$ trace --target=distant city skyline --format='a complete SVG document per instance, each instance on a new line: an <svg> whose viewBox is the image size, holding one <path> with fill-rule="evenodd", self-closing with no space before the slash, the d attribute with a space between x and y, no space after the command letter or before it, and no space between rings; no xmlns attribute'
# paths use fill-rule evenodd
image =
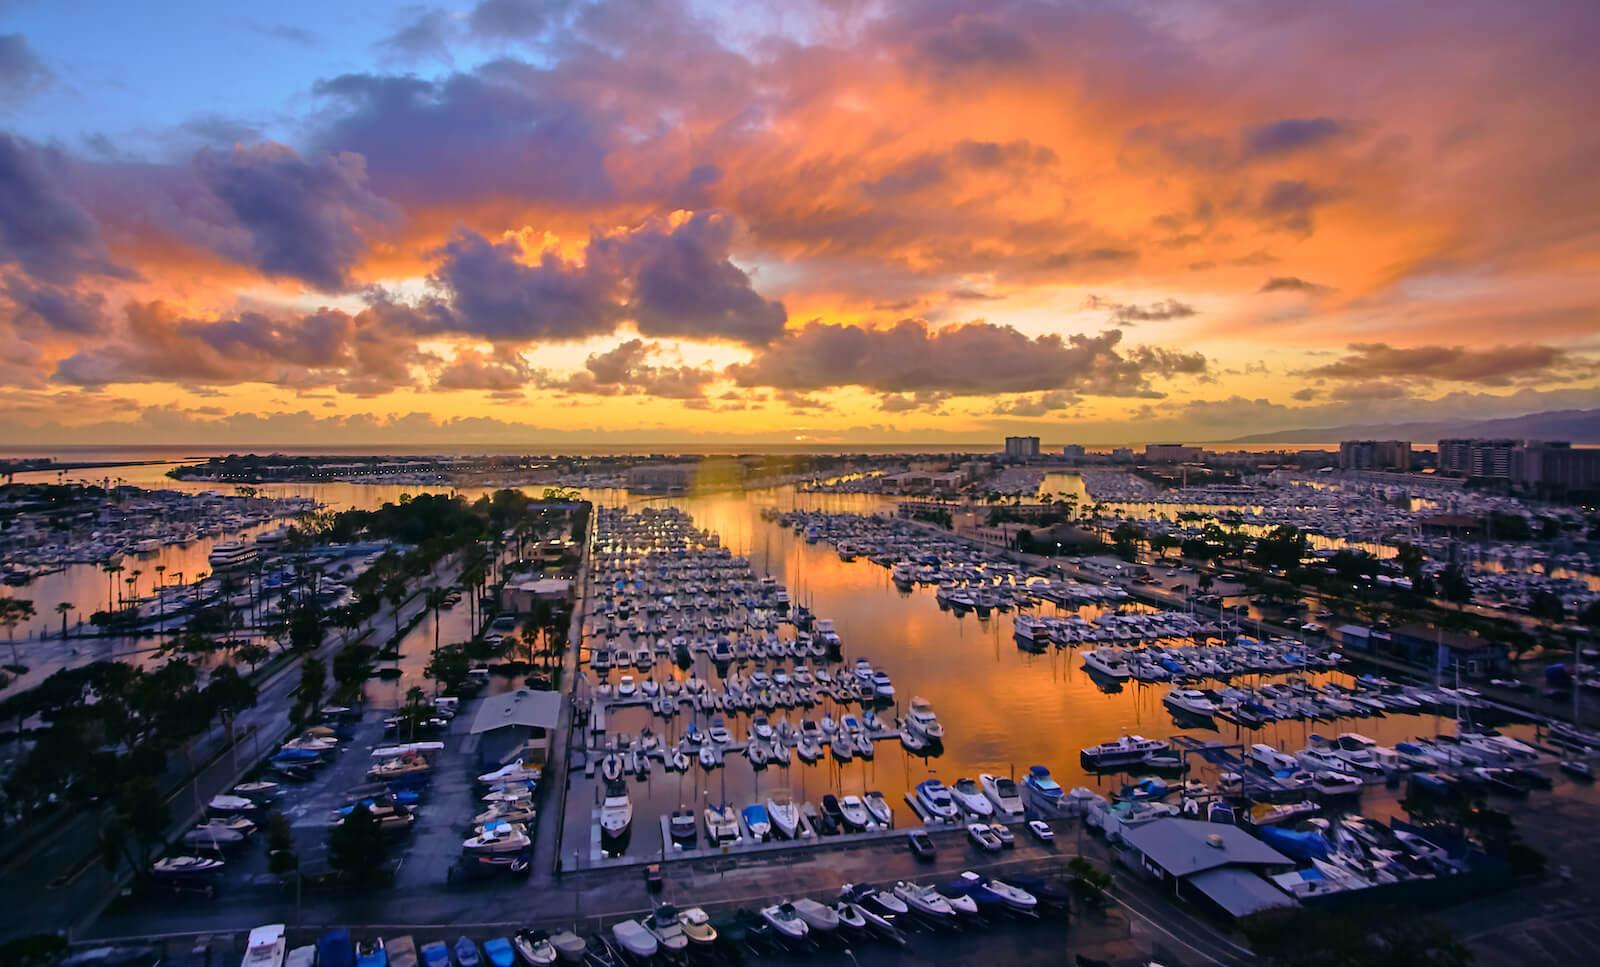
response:
<svg viewBox="0 0 1600 967"><path fill-rule="evenodd" d="M1600 220L1597 6L1552 0L1447 5L1108 2L1081 4L466 2L415 5L289 3L223 14L189 1L115 9L22 1L0 32L0 337L0 446L520 446L619 445L970 446L1028 435L1054 446L1208 442L1305 429L1469 421L1600 407Z"/></svg>

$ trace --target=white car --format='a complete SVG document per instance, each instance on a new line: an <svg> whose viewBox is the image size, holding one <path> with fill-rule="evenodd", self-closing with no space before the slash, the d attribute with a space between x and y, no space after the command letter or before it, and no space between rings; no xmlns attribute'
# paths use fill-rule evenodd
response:
<svg viewBox="0 0 1600 967"><path fill-rule="evenodd" d="M1052 827L1046 822L1039 820L1033 820L1028 823L1029 828L1035 837L1042 842L1052 842L1055 837Z"/></svg>

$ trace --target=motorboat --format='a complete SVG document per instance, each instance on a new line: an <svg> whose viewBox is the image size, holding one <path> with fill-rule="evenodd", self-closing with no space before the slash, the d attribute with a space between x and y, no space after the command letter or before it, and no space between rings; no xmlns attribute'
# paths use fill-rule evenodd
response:
<svg viewBox="0 0 1600 967"><path fill-rule="evenodd" d="M954 916L954 912L948 900L933 887L900 881L894 885L892 892L901 900L910 911L934 920L943 920Z"/></svg>
<svg viewBox="0 0 1600 967"><path fill-rule="evenodd" d="M806 937L810 930L808 923L801 918L793 903L785 902L760 909L761 918L779 938L787 940L798 940Z"/></svg>
<svg viewBox="0 0 1600 967"><path fill-rule="evenodd" d="M1296 771L1299 767L1299 763L1294 757L1278 750L1264 743L1257 743L1250 747L1249 756L1252 762L1262 769L1269 773L1275 774L1282 771Z"/></svg>
<svg viewBox="0 0 1600 967"><path fill-rule="evenodd" d="M569 930L563 930L551 934L549 941L556 951L560 960L564 962L581 962L585 959L587 952L587 944L581 937Z"/></svg>
<svg viewBox="0 0 1600 967"><path fill-rule="evenodd" d="M603 801L599 818L602 835L606 838L613 840L622 838L629 830L633 816L631 800L625 793L621 795L609 795Z"/></svg>
<svg viewBox="0 0 1600 967"><path fill-rule="evenodd" d="M249 798L236 795L219 794L211 798L208 803L208 809L215 814L224 815L251 815L258 811L258 803Z"/></svg>
<svg viewBox="0 0 1600 967"><path fill-rule="evenodd" d="M488 939L483 944L482 949L484 958L488 963L490 967L513 967L516 957L510 938L502 936Z"/></svg>
<svg viewBox="0 0 1600 967"><path fill-rule="evenodd" d="M484 855L503 855L519 853L528 848L531 842L523 825L518 823L498 822L485 826L475 835L462 842L463 852Z"/></svg>
<svg viewBox="0 0 1600 967"><path fill-rule="evenodd" d="M1205 693L1191 689L1170 689L1163 697L1163 703L1173 711L1201 718L1212 718L1216 712L1216 705Z"/></svg>
<svg viewBox="0 0 1600 967"><path fill-rule="evenodd" d="M794 839L799 834L801 818L799 806L787 792L775 792L767 801L766 806L772 828L783 838Z"/></svg>
<svg viewBox="0 0 1600 967"><path fill-rule="evenodd" d="M867 884L847 884L841 886L841 897L845 900L861 906L865 909L890 917L907 914L909 908L905 901L896 894L893 889L881 891Z"/></svg>
<svg viewBox="0 0 1600 967"><path fill-rule="evenodd" d="M512 943L520 959L530 967L548 967L557 961L558 953L545 931L541 930L535 931L525 930L517 933L513 938Z"/></svg>
<svg viewBox="0 0 1600 967"><path fill-rule="evenodd" d="M1383 775L1394 762L1396 757L1395 750L1380 746L1376 741L1357 733L1342 733L1328 748L1350 765L1356 772L1370 774Z"/></svg>
<svg viewBox="0 0 1600 967"><path fill-rule="evenodd" d="M722 716L714 716L708 731L708 735L711 741L719 745L725 745L731 742L732 736Z"/></svg>
<svg viewBox="0 0 1600 967"><path fill-rule="evenodd" d="M863 802L872 819L884 827L893 826L893 816L892 809L881 791L869 790L862 795Z"/></svg>
<svg viewBox="0 0 1600 967"><path fill-rule="evenodd" d="M753 803L745 807L740 814L745 826L753 838L759 841L765 840L770 836L772 827L770 818L766 810L762 805Z"/></svg>
<svg viewBox="0 0 1600 967"><path fill-rule="evenodd" d="M258 802L271 798L277 794L280 788L278 783L266 780L260 780L238 784L232 790L235 795L249 798Z"/></svg>
<svg viewBox="0 0 1600 967"><path fill-rule="evenodd" d="M986 895L993 901L1004 905L1015 912L1032 913L1038 906L1038 899L1026 890L997 879L987 878L971 871L966 871L961 874L961 881L977 894Z"/></svg>
<svg viewBox="0 0 1600 967"><path fill-rule="evenodd" d="M845 824L855 832L864 829L873 821L864 802L860 797L853 795L848 795L839 800L839 809Z"/></svg>
<svg viewBox="0 0 1600 967"><path fill-rule="evenodd" d="M833 908L809 898L801 898L791 902L795 912L808 928L808 932L821 933L829 933L837 929L840 923L839 916Z"/></svg>
<svg viewBox="0 0 1600 967"><path fill-rule="evenodd" d="M874 671L871 680L874 700L883 703L892 703L895 695L895 690L891 680L887 673L880 669Z"/></svg>
<svg viewBox="0 0 1600 967"><path fill-rule="evenodd" d="M1349 774L1353 772L1352 766L1341 756L1330 748L1322 746L1313 746L1302 750L1296 754L1296 759L1304 768L1315 771L1320 770Z"/></svg>
<svg viewBox="0 0 1600 967"><path fill-rule="evenodd" d="M521 781L532 781L537 782L541 776L541 771L539 767L525 764L523 760L519 758L491 772L478 776L478 781L487 784L492 784Z"/></svg>
<svg viewBox="0 0 1600 967"><path fill-rule="evenodd" d="M1096 649L1083 652L1082 656L1085 667L1091 672L1108 679L1123 680L1131 677L1133 673L1131 666L1119 653L1110 649Z"/></svg>
<svg viewBox="0 0 1600 967"><path fill-rule="evenodd" d="M1136 735L1124 735L1116 740L1085 748L1079 752L1083 761L1092 767L1099 768L1143 762L1149 754L1167 750L1171 745L1165 740L1149 739Z"/></svg>
<svg viewBox="0 0 1600 967"><path fill-rule="evenodd" d="M994 806L978 783L970 777L964 777L957 780L954 786L950 788L950 795L961 809L977 817L991 817L994 813Z"/></svg>
<svg viewBox="0 0 1600 967"><path fill-rule="evenodd" d="M838 919L838 926L841 932L858 934L867 930L869 925L866 916L866 912L856 905L841 901L837 901L832 908Z"/></svg>
<svg viewBox="0 0 1600 967"><path fill-rule="evenodd" d="M284 924L272 924L253 928L249 934L241 967L282 967L287 949Z"/></svg>
<svg viewBox="0 0 1600 967"><path fill-rule="evenodd" d="M718 938L718 933L704 910L698 906L678 911L677 916L684 934L692 945L700 946L714 944Z"/></svg>
<svg viewBox="0 0 1600 967"><path fill-rule="evenodd" d="M389 967L418 967L418 960L416 947L412 938L408 934L389 938L382 941L386 959Z"/></svg>
<svg viewBox="0 0 1600 967"><path fill-rule="evenodd" d="M1023 786L1036 805L1042 808L1051 809L1058 807L1063 797L1063 790L1051 776L1047 767L1040 765L1030 766L1028 774L1024 777Z"/></svg>
<svg viewBox="0 0 1600 967"><path fill-rule="evenodd" d="M664 904L657 907L645 922L645 926L655 937L661 950L669 954L675 954L686 950L690 942L689 938L679 918L676 908L670 905Z"/></svg>
<svg viewBox="0 0 1600 967"><path fill-rule="evenodd" d="M773 728L767 716L762 713L756 713L751 720L751 729L756 738L769 742L773 739L774 733Z"/></svg>
<svg viewBox="0 0 1600 967"><path fill-rule="evenodd" d="M249 824L247 828L241 828L234 822L217 819L196 827L186 832L183 837L184 843L191 846L209 846L215 849L236 846L242 843L247 835L247 830L253 830L253 824Z"/></svg>
<svg viewBox="0 0 1600 967"><path fill-rule="evenodd" d="M708 770L716 768L722 764L722 756L715 746L708 744L703 744L699 750L697 756L701 766Z"/></svg>
<svg viewBox="0 0 1600 967"><path fill-rule="evenodd" d="M706 806L704 813L705 828L708 842L713 845L735 842L741 838L738 816L731 806Z"/></svg>
<svg viewBox="0 0 1600 967"><path fill-rule="evenodd" d="M154 863L151 868L151 874L159 878L174 879L182 879L204 877L220 874L226 865L221 858L180 855L162 858Z"/></svg>
<svg viewBox="0 0 1600 967"><path fill-rule="evenodd" d="M915 788L915 799L920 808L934 820L954 820L958 814L957 806L948 789L940 780L933 778L918 783Z"/></svg>
<svg viewBox="0 0 1600 967"><path fill-rule="evenodd" d="M419 951L423 967L450 967L451 962L449 948L442 942L436 942L425 944Z"/></svg>
<svg viewBox="0 0 1600 967"><path fill-rule="evenodd" d="M805 762L817 762L823 754L822 746L814 737L803 733L795 747L796 754Z"/></svg>
<svg viewBox="0 0 1600 967"><path fill-rule="evenodd" d="M469 937L461 935L452 947L453 956L458 967L480 967L483 961L476 943Z"/></svg>
<svg viewBox="0 0 1600 967"><path fill-rule="evenodd" d="M655 956L659 948L658 939L645 926L635 920L624 920L612 925L612 936L619 948L629 956L639 961L645 961Z"/></svg>
<svg viewBox="0 0 1600 967"><path fill-rule="evenodd" d="M849 762L855 754L855 740L848 732L838 731L830 743L830 750L835 758L841 762Z"/></svg>
<svg viewBox="0 0 1600 967"><path fill-rule="evenodd" d="M1000 815L1011 816L1021 816L1024 810L1020 791L1014 781L1007 777L990 774L980 774L978 782L982 792Z"/></svg>
<svg viewBox="0 0 1600 967"><path fill-rule="evenodd" d="M685 847L693 846L697 840L697 825L694 811L686 807L681 807L671 812L669 818L669 836L675 844Z"/></svg>
<svg viewBox="0 0 1600 967"><path fill-rule="evenodd" d="M1314 770L1312 777L1311 787L1323 795L1334 796L1349 795L1359 793L1362 786L1361 780L1347 773L1328 770Z"/></svg>

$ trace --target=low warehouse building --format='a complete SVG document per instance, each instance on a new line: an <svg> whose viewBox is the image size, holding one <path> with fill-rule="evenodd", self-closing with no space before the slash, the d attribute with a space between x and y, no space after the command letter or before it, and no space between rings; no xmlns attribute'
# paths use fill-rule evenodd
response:
<svg viewBox="0 0 1600 967"><path fill-rule="evenodd" d="M562 701L561 693L552 691L536 691L523 688L484 699L472 723L471 734L479 738L479 761L484 767L497 767L520 757L526 764L543 766L547 757L550 734L558 724Z"/></svg>

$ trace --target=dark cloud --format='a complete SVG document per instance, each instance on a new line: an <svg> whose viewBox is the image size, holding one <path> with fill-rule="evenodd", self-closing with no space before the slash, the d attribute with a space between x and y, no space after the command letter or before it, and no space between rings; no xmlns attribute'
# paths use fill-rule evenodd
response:
<svg viewBox="0 0 1600 967"><path fill-rule="evenodd" d="M1292 394L1292 398L1298 401L1305 402L1312 401L1319 398L1321 394L1321 390L1311 387L1305 387L1298 390Z"/></svg>
<svg viewBox="0 0 1600 967"><path fill-rule="evenodd" d="M941 77L948 77L977 69L1004 69L1027 65L1035 59L1033 47L1025 36L1008 26L985 17L963 14L956 17L947 24L924 34L916 40L910 62L914 68Z"/></svg>
<svg viewBox="0 0 1600 967"><path fill-rule="evenodd" d="M998 401L992 411L992 415L1005 415L1029 417L1038 417L1053 412L1070 408L1080 402L1080 397L1075 393L1059 390L1028 396L1024 396L1005 401Z"/></svg>
<svg viewBox="0 0 1600 967"><path fill-rule="evenodd" d="M692 401L704 399L707 388L719 378L711 368L680 365L653 365L647 361L661 350L659 344L633 338L604 353L589 355L583 369L563 379L545 381L544 386L571 393L609 396L626 394Z"/></svg>
<svg viewBox="0 0 1600 967"><path fill-rule="evenodd" d="M1329 287L1291 276L1269 278L1258 291L1259 293L1288 292L1299 292L1311 295L1324 295L1334 291Z"/></svg>
<svg viewBox="0 0 1600 967"><path fill-rule="evenodd" d="M1242 135L1245 155L1249 157L1260 157L1290 153L1334 139L1347 131L1346 125L1332 118L1320 117L1300 119L1286 119L1245 129Z"/></svg>
<svg viewBox="0 0 1600 967"><path fill-rule="evenodd" d="M81 275L100 275L126 279L136 277L134 273L113 263L105 248L98 223L57 179L57 174L69 166L69 160L56 149L35 147L8 134L0 133L0 264L13 263L35 278L50 283L67 283Z"/></svg>
<svg viewBox="0 0 1600 967"><path fill-rule="evenodd" d="M50 86L56 76L37 56L22 34L0 34L0 114L20 106L24 101Z"/></svg>
<svg viewBox="0 0 1600 967"><path fill-rule="evenodd" d="M1333 402L1357 402L1381 400L1402 400L1410 398L1412 394L1404 381L1375 379L1335 386L1328 394L1328 399Z"/></svg>
<svg viewBox="0 0 1600 967"><path fill-rule="evenodd" d="M472 33L483 39L522 39L535 37L553 25L565 5L554 0L480 0L468 16L468 27Z"/></svg>
<svg viewBox="0 0 1600 967"><path fill-rule="evenodd" d="M1059 158L1051 148L1024 139L1002 142L964 139L939 152L919 155L896 165L882 175L859 183L860 190L869 197L884 200L910 195L943 184L956 172L988 173L1010 171L1026 174L1054 165Z"/></svg>
<svg viewBox="0 0 1600 967"><path fill-rule="evenodd" d="M16 308L18 316L16 321L22 324L41 324L56 332L84 336L97 334L105 329L107 321L104 312L105 297L97 293L83 293L45 285L35 285L24 279L13 278L6 280L5 294Z"/></svg>
<svg viewBox="0 0 1600 967"><path fill-rule="evenodd" d="M1257 211L1258 217L1288 231L1303 235L1310 235L1314 229L1314 210L1339 195L1334 189L1321 188L1303 180L1278 180L1269 185L1261 199Z"/></svg>
<svg viewBox="0 0 1600 967"><path fill-rule="evenodd" d="M462 230L442 249L443 261L430 278L451 296L448 308L434 304L435 314L415 323L419 331L454 330L497 340L524 342L539 340L575 340L611 331L619 320L613 296L615 280L590 266L573 265L551 252L542 253L533 265L521 261L522 249L514 240L492 243L473 232Z"/></svg>
<svg viewBox="0 0 1600 967"><path fill-rule="evenodd" d="M1219 170L1231 164L1228 146L1223 137L1193 131L1179 121L1138 125L1124 135L1123 162L1157 166L1172 162L1203 170Z"/></svg>
<svg viewBox="0 0 1600 967"><path fill-rule="evenodd" d="M245 250L231 253L236 259L257 268L269 276L295 278L326 291L346 288L349 269L366 255L368 247L361 227L397 222L399 209L374 194L367 185L364 159L353 154L307 159L280 145L265 143L224 153L203 151L195 159L195 171L206 188L221 200L248 238Z"/></svg>
<svg viewBox="0 0 1600 967"><path fill-rule="evenodd" d="M217 114L206 114L189 119L179 126L179 131L196 139L203 145L227 148L240 144L252 144L262 140L262 132L258 125Z"/></svg>
<svg viewBox="0 0 1600 967"><path fill-rule="evenodd" d="M256 382L306 388L331 386L356 395L376 395L413 382L408 366L422 360L413 342L381 327L370 312L355 316L328 308L304 315L276 316L247 311L232 318L208 320L185 317L161 302L129 303L113 339L80 349L57 364L55 381L94 387L124 383L173 382L197 387Z"/></svg>
<svg viewBox="0 0 1600 967"><path fill-rule="evenodd" d="M763 346L783 332L787 314L782 303L764 299L754 290L749 275L729 260L735 226L731 217L718 212L701 212L680 220L652 220L635 229L591 238L588 250L589 264L598 264L622 280L624 293L623 310L645 336L678 336L726 340Z"/></svg>
<svg viewBox="0 0 1600 967"><path fill-rule="evenodd" d="M509 347L499 347L489 353L470 348L458 348L453 359L441 367L434 377L432 388L436 390L481 390L499 393L519 393L537 374L518 351Z"/></svg>
<svg viewBox="0 0 1600 967"><path fill-rule="evenodd" d="M412 18L376 44L378 49L402 61L418 61L432 58L447 62L451 61L449 46L453 31L453 22L444 10L409 7Z"/></svg>
<svg viewBox="0 0 1600 967"><path fill-rule="evenodd" d="M385 197L434 203L498 193L527 202L545 201L566 206L611 201L614 192L606 171L606 123L577 100L555 97L493 75L457 73L436 82L413 78L350 73L318 84L313 90L331 105L312 141L317 150L328 153L355 152L367 158L373 185Z"/></svg>
<svg viewBox="0 0 1600 967"><path fill-rule="evenodd" d="M883 199L909 195L937 185L945 180L946 174L943 160L934 156L924 156L905 163L874 179L861 182L860 187L863 193L873 198Z"/></svg>
<svg viewBox="0 0 1600 967"><path fill-rule="evenodd" d="M1119 264L1137 261L1140 255L1136 250L1108 247L1097 247L1088 249L1061 251L1047 256L1038 263L1038 268L1048 271L1059 271L1075 269L1086 266Z"/></svg>
<svg viewBox="0 0 1600 967"><path fill-rule="evenodd" d="M1347 354L1334 362L1309 370L1307 375L1350 381L1413 380L1437 380L1495 386L1509 385L1518 380L1534 377L1547 379L1572 374L1594 375L1595 364L1558 347L1529 344L1504 345L1483 349L1471 349L1461 346L1427 345L1409 348L1396 348L1383 343L1357 343L1349 345Z"/></svg>
<svg viewBox="0 0 1600 967"><path fill-rule="evenodd" d="M809 391L856 385L879 393L942 392L959 395L1067 390L1097 395L1127 396L1152 394L1151 377L1205 373L1205 357L1144 347L1120 351L1121 332L1114 330L1095 336L1047 334L1032 338L1011 327L975 322L934 330L921 321L906 320L884 330L814 322L788 332L748 363L729 366L727 373L738 385Z"/></svg>
<svg viewBox="0 0 1600 967"><path fill-rule="evenodd" d="M314 47L320 42L315 33L302 27L284 24L271 24L249 23L248 29L263 36L270 37L305 47Z"/></svg>
<svg viewBox="0 0 1600 967"><path fill-rule="evenodd" d="M1112 322L1120 324L1132 324L1140 322L1161 321L1191 317L1197 314L1197 310L1187 304L1172 298L1142 306L1135 304L1117 302L1091 294L1085 301L1085 308L1108 310Z"/></svg>
<svg viewBox="0 0 1600 967"><path fill-rule="evenodd" d="M1007 298L1005 294L997 294L970 288L957 288L946 291L946 297L953 301L1002 301Z"/></svg>

